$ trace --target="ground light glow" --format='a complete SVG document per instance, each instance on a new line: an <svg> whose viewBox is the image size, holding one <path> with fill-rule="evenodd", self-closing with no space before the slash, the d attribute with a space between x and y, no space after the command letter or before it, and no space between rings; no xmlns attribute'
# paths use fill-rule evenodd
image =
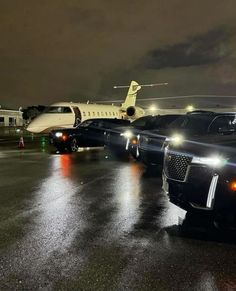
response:
<svg viewBox="0 0 236 291"><path fill-rule="evenodd" d="M39 226L34 229L33 235L41 242L37 251L45 256L52 251L62 249L70 244L78 230L83 227L83 220L81 217L78 221L78 228L73 231L66 239L62 234L65 233L69 226L72 217L74 216L77 209L72 202L74 196L79 189L80 185L73 181L71 177L72 157L69 155L53 155L50 159L50 171L47 178L43 181L36 193L36 198L35 205L40 205L40 211L35 223Z"/></svg>
<svg viewBox="0 0 236 291"><path fill-rule="evenodd" d="M129 165L121 165L117 173L116 181L113 189L115 197L114 198L116 202L117 208L117 213L112 224L117 226L116 231L114 234L116 236L122 233L130 231L139 218L140 214L140 210L139 208L140 204L141 182L140 180L142 173L140 165L136 164L137 163L133 163Z"/></svg>

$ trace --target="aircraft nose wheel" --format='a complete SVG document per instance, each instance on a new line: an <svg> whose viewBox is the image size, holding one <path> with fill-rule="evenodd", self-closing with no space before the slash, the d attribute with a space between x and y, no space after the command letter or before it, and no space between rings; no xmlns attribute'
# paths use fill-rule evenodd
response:
<svg viewBox="0 0 236 291"><path fill-rule="evenodd" d="M73 138L71 142L70 147L72 152L77 152L79 147L78 146L76 138Z"/></svg>

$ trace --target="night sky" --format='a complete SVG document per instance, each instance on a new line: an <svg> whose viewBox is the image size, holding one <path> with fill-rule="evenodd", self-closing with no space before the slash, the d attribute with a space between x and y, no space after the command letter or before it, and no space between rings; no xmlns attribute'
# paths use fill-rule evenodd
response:
<svg viewBox="0 0 236 291"><path fill-rule="evenodd" d="M161 0L125 0L114 1L110 0L85 1L79 0L0 0L0 105L15 108L21 106L25 107L31 105L48 104L58 101L74 101L122 99L127 90L114 90L113 85L127 85L133 79L141 83L169 82L168 86L142 89L139 94L140 98L196 94L236 95L236 0Z"/></svg>

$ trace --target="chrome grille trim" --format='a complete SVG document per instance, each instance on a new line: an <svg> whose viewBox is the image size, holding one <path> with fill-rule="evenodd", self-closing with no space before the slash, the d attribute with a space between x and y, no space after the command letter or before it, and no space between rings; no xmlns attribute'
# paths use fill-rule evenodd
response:
<svg viewBox="0 0 236 291"><path fill-rule="evenodd" d="M186 173L187 175L189 165L190 165L192 160L192 156L181 153L174 152L166 150L165 152L164 163L164 170L167 177L173 180L184 182L186 178Z"/></svg>

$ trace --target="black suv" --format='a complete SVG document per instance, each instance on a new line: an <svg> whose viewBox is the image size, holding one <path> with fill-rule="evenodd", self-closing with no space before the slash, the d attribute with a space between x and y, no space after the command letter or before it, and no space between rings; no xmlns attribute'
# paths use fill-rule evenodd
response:
<svg viewBox="0 0 236 291"><path fill-rule="evenodd" d="M236 113L207 113L209 114L188 115L186 121L182 123L184 129L189 122L191 126L189 131L182 131L181 135L170 137L166 145L165 150L163 172L163 187L165 191L169 196L171 202L191 213L200 213L204 212L213 216L215 220L236 224L236 136L235 132L236 126Z"/></svg>
<svg viewBox="0 0 236 291"><path fill-rule="evenodd" d="M206 135L211 134L219 134L218 129L226 124L228 116L231 116L232 119L235 113L219 113L197 110L199 111L193 111L181 116L172 122L167 125L166 128L159 130L143 131L140 135L138 143L138 153L142 162L148 166L151 165L162 165L163 161L163 155L164 143L167 137L183 132L184 134L198 136Z"/></svg>
<svg viewBox="0 0 236 291"><path fill-rule="evenodd" d="M106 144L109 148L111 150L116 153L122 153L131 154L135 158L137 158L137 142L138 136L142 131L146 130L157 129L161 129L165 128L168 124L181 115L157 115L156 116L148 115L140 118L134 121L127 127L119 127L109 133L107 137Z"/></svg>
<svg viewBox="0 0 236 291"><path fill-rule="evenodd" d="M49 140L51 144L55 146L57 150L61 151L65 151L72 152L77 151L79 147L97 147L104 146L104 142L107 132L114 129L119 126L128 126L131 122L127 120L117 119L111 119L105 118L107 119L90 119L85 121L80 124L75 128L62 129L54 130L49 133Z"/></svg>

